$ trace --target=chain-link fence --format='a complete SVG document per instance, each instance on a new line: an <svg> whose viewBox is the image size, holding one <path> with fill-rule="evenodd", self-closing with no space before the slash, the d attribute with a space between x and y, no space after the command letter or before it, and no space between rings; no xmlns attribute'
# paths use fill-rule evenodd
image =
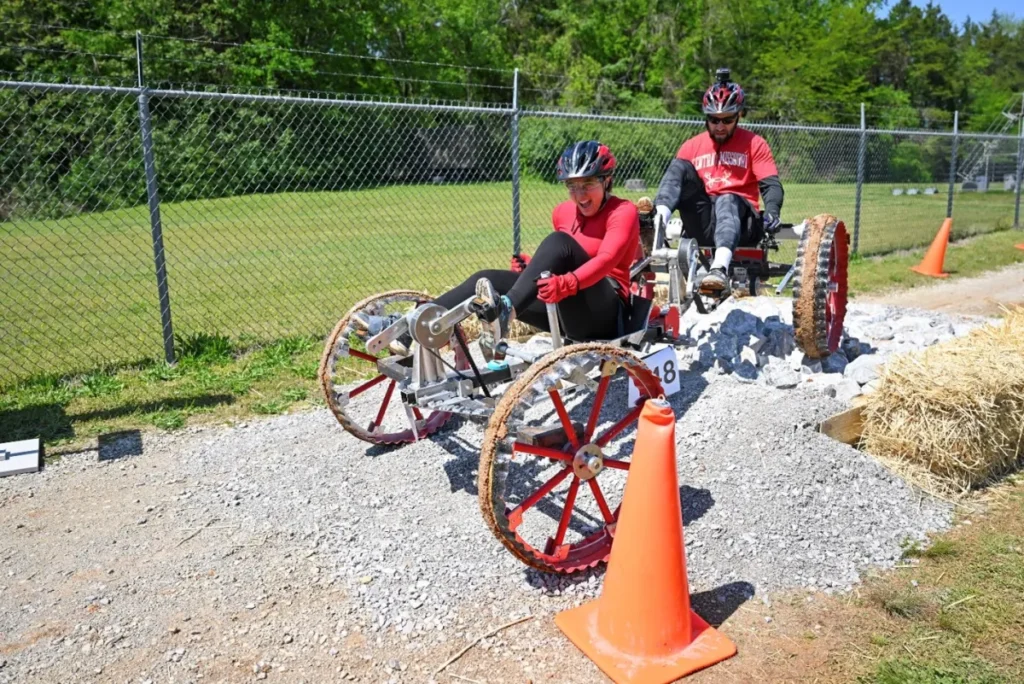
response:
<svg viewBox="0 0 1024 684"><path fill-rule="evenodd" d="M387 289L414 288L438 293L480 268L506 265L513 243L530 252L550 228L551 209L566 196L553 177L559 151L575 139L598 138L610 145L619 159L615 193L634 200L655 193L661 176L682 141L702 130L702 121L592 115L512 106L469 106L3 81L0 91L0 386L37 373L70 373L174 355L175 337L215 332L249 345L293 335L322 335L358 298ZM786 190L784 221L828 211L846 220L861 253L877 253L928 244L952 205L957 236L1012 226L1019 208L1021 138L812 126L750 124L772 147ZM972 181L958 178L955 150L971 164Z"/></svg>

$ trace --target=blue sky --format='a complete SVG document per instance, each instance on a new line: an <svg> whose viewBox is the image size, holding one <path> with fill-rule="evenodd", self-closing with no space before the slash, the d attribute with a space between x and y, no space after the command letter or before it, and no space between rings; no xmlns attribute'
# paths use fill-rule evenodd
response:
<svg viewBox="0 0 1024 684"><path fill-rule="evenodd" d="M956 26L960 28L968 16L975 22L983 22L989 19L993 10L997 10L1001 13L1014 15L1019 19L1024 17L1024 7L1020 0L938 0L932 4L937 4ZM894 0L887 0L882 15L887 14L890 7L895 4ZM927 0L912 0L915 5L922 7L927 6Z"/></svg>

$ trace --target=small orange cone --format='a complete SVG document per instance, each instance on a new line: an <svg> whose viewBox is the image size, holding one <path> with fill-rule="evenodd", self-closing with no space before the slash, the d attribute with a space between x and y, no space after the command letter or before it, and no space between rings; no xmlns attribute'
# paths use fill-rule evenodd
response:
<svg viewBox="0 0 1024 684"><path fill-rule="evenodd" d="M675 416L667 401L656 399L647 400L640 416L633 455L601 597L593 602L559 613L554 620L567 637L616 682L659 684L670 682L736 655L736 646L691 610L686 568L681 511L675 457Z"/></svg>
<svg viewBox="0 0 1024 684"><path fill-rule="evenodd" d="M948 273L942 272L946 249L950 236L952 224L952 218L946 218L920 264L910 269L922 275L944 278L948 277Z"/></svg>

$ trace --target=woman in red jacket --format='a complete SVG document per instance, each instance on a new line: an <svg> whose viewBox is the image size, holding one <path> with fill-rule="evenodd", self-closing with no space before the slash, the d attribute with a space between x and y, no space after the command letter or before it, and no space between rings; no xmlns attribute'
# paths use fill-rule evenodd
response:
<svg viewBox="0 0 1024 684"><path fill-rule="evenodd" d="M557 179L565 183L570 199L556 206L552 214L553 230L540 244L532 258L525 254L513 255L510 270L485 270L477 272L460 285L436 298L435 302L449 310L473 295L485 302L478 313L485 322L501 321L501 338L506 337L511 320L518 319L538 328L548 330L546 303L558 303L564 334L575 339L610 339L619 336L623 309L628 300L630 268L635 257L639 238L639 218L637 209L631 202L611 195L612 179L617 160L607 147L596 141L582 141L569 146L562 154L557 165ZM355 321L368 334L375 334L389 323L374 316L357 316ZM394 351L406 354L412 339L405 338ZM540 278L544 271L551 272L551 277Z"/></svg>

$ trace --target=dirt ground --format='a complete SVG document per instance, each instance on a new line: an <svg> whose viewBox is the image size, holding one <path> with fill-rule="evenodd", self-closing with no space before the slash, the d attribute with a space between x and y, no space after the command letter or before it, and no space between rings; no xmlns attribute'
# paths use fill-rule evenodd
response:
<svg viewBox="0 0 1024 684"><path fill-rule="evenodd" d="M165 478L158 459L141 458L131 463L97 468L89 454L78 454L82 469L50 483L46 497L37 497L33 486L16 487L0 500L0 568L0 608L10 619L0 621L0 682L10 681L16 659L27 659L22 681L181 682L270 680L275 681L609 682L555 627L552 614L539 614L475 645L438 675L435 670L473 641L509 620L481 606L461 611L459 638L413 652L398 638L341 629L348 614L346 592L327 579L306 540L255 530L230 530L194 520L183 481ZM849 644L851 598L809 592L773 597L770 604L755 599L733 607L716 606L713 598L694 596L694 607L737 643L739 656L689 679L696 682L803 681L847 681L870 665L871 658ZM978 278L941 282L926 288L863 298L868 301L968 314L998 315L1000 304L1024 303L1024 266L1016 266ZM257 564L265 569L265 582L249 587L236 577L239 564Z"/></svg>
<svg viewBox="0 0 1024 684"><path fill-rule="evenodd" d="M1024 305L1024 265L1016 265L975 278L947 280L937 280L935 284L909 290L875 294L856 298L860 301L884 303L902 307L918 308L944 312L971 315L996 316L1000 315L1000 305Z"/></svg>

